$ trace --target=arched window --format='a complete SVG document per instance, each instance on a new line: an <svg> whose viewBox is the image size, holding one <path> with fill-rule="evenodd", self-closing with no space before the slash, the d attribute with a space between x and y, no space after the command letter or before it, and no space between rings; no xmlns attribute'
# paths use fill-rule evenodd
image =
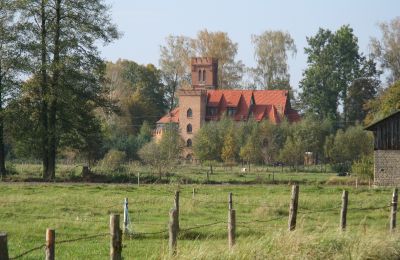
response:
<svg viewBox="0 0 400 260"><path fill-rule="evenodd" d="M198 72L198 81L201 82L202 78L202 72L200 69Z"/></svg>
<svg viewBox="0 0 400 260"><path fill-rule="evenodd" d="M187 133L192 133L192 126L193 125L189 124L187 126Z"/></svg>
<svg viewBox="0 0 400 260"><path fill-rule="evenodd" d="M187 117L190 118L192 117L192 110L190 107L187 111Z"/></svg>
<svg viewBox="0 0 400 260"><path fill-rule="evenodd" d="M190 139L187 140L187 145L186 146L188 147L192 147L192 140Z"/></svg>
<svg viewBox="0 0 400 260"><path fill-rule="evenodd" d="M202 79L204 83L206 80L206 72L204 69L203 72Z"/></svg>

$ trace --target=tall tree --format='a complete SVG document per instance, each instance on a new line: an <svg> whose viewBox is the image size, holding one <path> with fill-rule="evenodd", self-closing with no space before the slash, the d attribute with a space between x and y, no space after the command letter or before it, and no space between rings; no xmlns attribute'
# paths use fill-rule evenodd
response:
<svg viewBox="0 0 400 260"><path fill-rule="evenodd" d="M397 17L387 23L380 23L379 25L382 35L381 41L376 38L371 38L371 45L373 57L375 57L379 61L382 68L388 70L390 74L388 78L389 85L400 79L400 17Z"/></svg>
<svg viewBox="0 0 400 260"><path fill-rule="evenodd" d="M300 83L300 87L303 91L300 95L303 107L307 112L317 115L320 118L326 118L339 119L339 113L338 108L341 103L343 106L343 119L347 123L349 114L348 102L349 86L357 79L361 77L368 78L374 76L375 69L371 70L364 76L363 68L365 59L359 52L357 37L353 34L353 29L346 25L341 27L334 33L329 30L319 29L318 33L313 37L307 38L309 47L305 47L305 51L308 56L308 67L303 74L303 78Z"/></svg>
<svg viewBox="0 0 400 260"><path fill-rule="evenodd" d="M262 144L259 135L259 129L258 125L255 125L252 130L250 134L248 136L245 145L240 148L240 152L239 154L241 159L248 163L250 166L250 163L256 163L261 161L262 159Z"/></svg>
<svg viewBox="0 0 400 260"><path fill-rule="evenodd" d="M166 38L166 44L160 47L161 54L160 55L159 62L160 68L162 72L162 77L165 83L165 94L169 101L168 107L170 112L176 105L176 91L182 86L189 85L191 77L190 64L190 59L193 55L193 51L191 46L191 42L190 38L183 36L175 36L171 35Z"/></svg>
<svg viewBox="0 0 400 260"><path fill-rule="evenodd" d="M22 32L16 18L16 8L15 1L7 0L2 0L0 3L0 77L0 176L4 176L6 174L5 161L4 134L5 116L5 112L4 108L15 95L18 91L18 88L20 81L19 77L26 68L24 66L25 60L22 51Z"/></svg>
<svg viewBox="0 0 400 260"><path fill-rule="evenodd" d="M65 128L61 127L68 120L74 119L62 112L74 111L78 108L71 109L67 108L74 106L84 110L89 106L78 106L82 104L91 103L94 107L104 105L100 83L103 79L104 67L98 51L97 42L107 43L118 37L118 33L109 16L109 8L103 0L75 1L56 0L50 1L43 0L39 2L25 1L21 10L21 15L28 29L29 44L33 63L39 66L33 68L33 75L41 71L40 85L42 105L41 114L43 162L43 177L52 180L55 176L55 167L57 150L60 140L64 133ZM40 25L36 21L41 21ZM88 109L87 113L92 112Z"/></svg>
<svg viewBox="0 0 400 260"><path fill-rule="evenodd" d="M193 47L196 55L204 57L212 57L218 59L218 83L219 87L224 88L233 88L239 86L242 76L244 68L244 65L241 60L237 61L235 59L237 54L238 48L238 44L232 41L227 33L219 31L215 32L210 32L206 30L203 30L198 32L196 39L193 39Z"/></svg>
<svg viewBox="0 0 400 260"><path fill-rule="evenodd" d="M254 55L257 63L257 67L254 70L256 78L261 84L266 89L290 89L290 78L287 61L288 57L288 53L291 53L293 57L297 51L294 41L288 32L278 31L266 31L259 35L252 35L252 42L255 47Z"/></svg>
<svg viewBox="0 0 400 260"><path fill-rule="evenodd" d="M224 138L223 145L221 153L221 157L224 162L227 163L234 163L236 160L238 153L238 149L237 147L235 133L233 128L230 128Z"/></svg>

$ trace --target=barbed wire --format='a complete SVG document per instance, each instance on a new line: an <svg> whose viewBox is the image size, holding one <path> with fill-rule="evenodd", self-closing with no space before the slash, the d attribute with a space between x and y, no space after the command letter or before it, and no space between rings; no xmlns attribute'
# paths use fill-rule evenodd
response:
<svg viewBox="0 0 400 260"><path fill-rule="evenodd" d="M35 247L24 252L14 257L8 258L11 260L22 258L24 256L32 252L36 251L40 249L44 249L46 246L47 245L43 244L42 245Z"/></svg>
<svg viewBox="0 0 400 260"><path fill-rule="evenodd" d="M71 239L62 240L58 241L56 239L55 244L61 244L73 242L90 239L112 235L109 233L101 233L103 234L99 234L87 236L82 236L77 238ZM22 258L24 256L32 252L36 251L40 249L45 249L47 245L43 244L42 245L32 248L14 257L8 258L11 260ZM57 235L60 235L58 232Z"/></svg>
<svg viewBox="0 0 400 260"><path fill-rule="evenodd" d="M100 234L93 235L87 236L82 236L77 238L71 239L69 239L58 241L56 239L55 244L60 244L74 242L84 240L96 238L101 237L112 235L109 233L102 233Z"/></svg>

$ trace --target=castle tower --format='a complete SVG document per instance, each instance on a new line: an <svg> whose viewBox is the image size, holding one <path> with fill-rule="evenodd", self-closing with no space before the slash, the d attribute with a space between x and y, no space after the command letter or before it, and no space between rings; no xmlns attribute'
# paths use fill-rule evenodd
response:
<svg viewBox="0 0 400 260"><path fill-rule="evenodd" d="M193 57L191 60L192 87L195 89L216 89L218 86L218 60L214 58L202 57Z"/></svg>
<svg viewBox="0 0 400 260"><path fill-rule="evenodd" d="M179 90L178 94L179 98L179 126L180 134L183 139L185 143L186 148L184 150L184 157L188 159L192 159L193 157L192 146L193 142L193 138L197 132L198 132L205 122L206 109L207 99L207 93L205 89L194 89L190 90Z"/></svg>
<svg viewBox="0 0 400 260"><path fill-rule="evenodd" d="M186 147L183 154L188 160L193 158L192 146L193 142L193 138L205 122L207 99L207 89L216 89L218 84L217 79L218 63L217 59L211 58L202 58L196 57L191 59L192 89L182 89L178 91L179 103L179 128L181 136L185 142Z"/></svg>

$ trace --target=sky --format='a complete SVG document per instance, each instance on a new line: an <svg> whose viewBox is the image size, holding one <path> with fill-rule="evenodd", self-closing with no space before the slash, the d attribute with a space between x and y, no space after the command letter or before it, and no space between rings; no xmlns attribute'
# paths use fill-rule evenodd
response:
<svg viewBox="0 0 400 260"><path fill-rule="evenodd" d="M232 0L118 0L105 0L111 7L113 21L124 35L120 39L100 48L103 57L108 60L115 61L120 58L132 60L141 64L151 63L157 66L160 53L160 45L165 44L165 38L169 35L183 35L191 37L196 37L197 32L202 30L227 32L232 41L238 43L238 49L237 60L242 60L246 66L255 66L254 53L254 47L251 42L251 35L260 34L266 30L281 30L289 32L294 40L297 48L297 55L288 61L292 87L297 89L303 73L307 66L307 58L303 51L307 44L306 38L315 35L320 27L334 31L343 25L348 24L354 29L354 34L358 37L360 50L364 53L369 53L368 47L371 37L380 38L381 34L377 25L381 22L387 22L400 15L400 0L275 0L248 0L244 1Z"/></svg>

